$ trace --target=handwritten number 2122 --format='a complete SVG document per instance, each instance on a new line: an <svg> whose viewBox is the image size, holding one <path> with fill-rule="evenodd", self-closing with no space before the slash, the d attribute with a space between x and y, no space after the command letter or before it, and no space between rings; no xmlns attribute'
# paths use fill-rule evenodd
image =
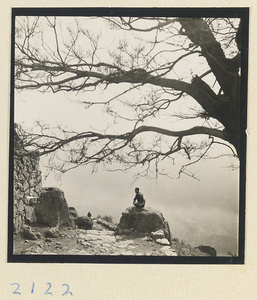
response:
<svg viewBox="0 0 257 300"><path fill-rule="evenodd" d="M66 286L66 290L61 296L67 295L68 294L72 295L72 293L69 289L69 285L67 284L62 284L62 286ZM17 283L13 283L10 285L15 285L16 287L16 288L13 292L13 294L17 294L20 295L22 294L18 291L20 287L21 286ZM46 283L48 286L47 290L45 291L45 295L53 295L51 291L50 293L51 285L52 287L51 283ZM34 293L35 283L33 282L32 286L31 293Z"/></svg>

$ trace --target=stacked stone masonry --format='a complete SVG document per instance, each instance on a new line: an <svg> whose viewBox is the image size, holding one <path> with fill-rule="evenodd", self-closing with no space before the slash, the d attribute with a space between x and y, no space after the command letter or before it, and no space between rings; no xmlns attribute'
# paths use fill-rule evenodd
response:
<svg viewBox="0 0 257 300"><path fill-rule="evenodd" d="M34 208L40 194L42 186L42 179L41 172L39 169L39 157L31 156L18 156L14 155L13 185L13 190L14 216L13 214L14 222L14 232L17 233L22 229L24 223L32 223L36 221L35 213Z"/></svg>

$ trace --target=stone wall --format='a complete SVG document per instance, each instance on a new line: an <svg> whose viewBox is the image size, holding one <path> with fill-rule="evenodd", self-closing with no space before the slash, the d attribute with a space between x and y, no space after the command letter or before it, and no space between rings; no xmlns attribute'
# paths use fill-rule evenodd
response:
<svg viewBox="0 0 257 300"><path fill-rule="evenodd" d="M14 207L13 216L14 228L14 232L17 233L21 230L24 223L32 223L36 221L35 211L34 208L36 204L41 191L42 185L42 179L41 172L39 169L39 157L31 156L22 156L14 155L13 182L13 199ZM17 143L17 135L15 132L14 141L14 147L19 147L18 152L21 153L24 151L20 145L19 140Z"/></svg>

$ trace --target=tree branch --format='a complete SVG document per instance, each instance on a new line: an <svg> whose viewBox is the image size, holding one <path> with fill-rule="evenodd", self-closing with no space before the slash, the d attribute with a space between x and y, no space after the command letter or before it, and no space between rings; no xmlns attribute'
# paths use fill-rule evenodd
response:
<svg viewBox="0 0 257 300"><path fill-rule="evenodd" d="M130 142L138 135L142 133L149 132L153 132L168 136L181 138L186 136L197 135L202 134L217 137L226 140L226 136L225 132L216 129L198 126L191 128L187 130L177 131L173 131L157 127L151 126L141 126L128 133L115 135L111 134L102 134L94 132L83 132L64 139L58 138L56 136L52 136L44 134L27 134L28 139L24 146L24 148L34 146L39 156L51 153L75 141L89 139L93 142L103 140L111 140L109 141L120 140ZM26 155L26 153L20 153L20 152L16 155ZM123 147L126 145L124 143Z"/></svg>

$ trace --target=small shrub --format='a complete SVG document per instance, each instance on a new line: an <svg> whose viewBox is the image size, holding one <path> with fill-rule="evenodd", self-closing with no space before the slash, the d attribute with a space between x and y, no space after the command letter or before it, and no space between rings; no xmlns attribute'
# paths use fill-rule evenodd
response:
<svg viewBox="0 0 257 300"><path fill-rule="evenodd" d="M102 216L98 215L97 218L99 218L105 220L105 221L113 223L113 217L110 215L106 215Z"/></svg>

